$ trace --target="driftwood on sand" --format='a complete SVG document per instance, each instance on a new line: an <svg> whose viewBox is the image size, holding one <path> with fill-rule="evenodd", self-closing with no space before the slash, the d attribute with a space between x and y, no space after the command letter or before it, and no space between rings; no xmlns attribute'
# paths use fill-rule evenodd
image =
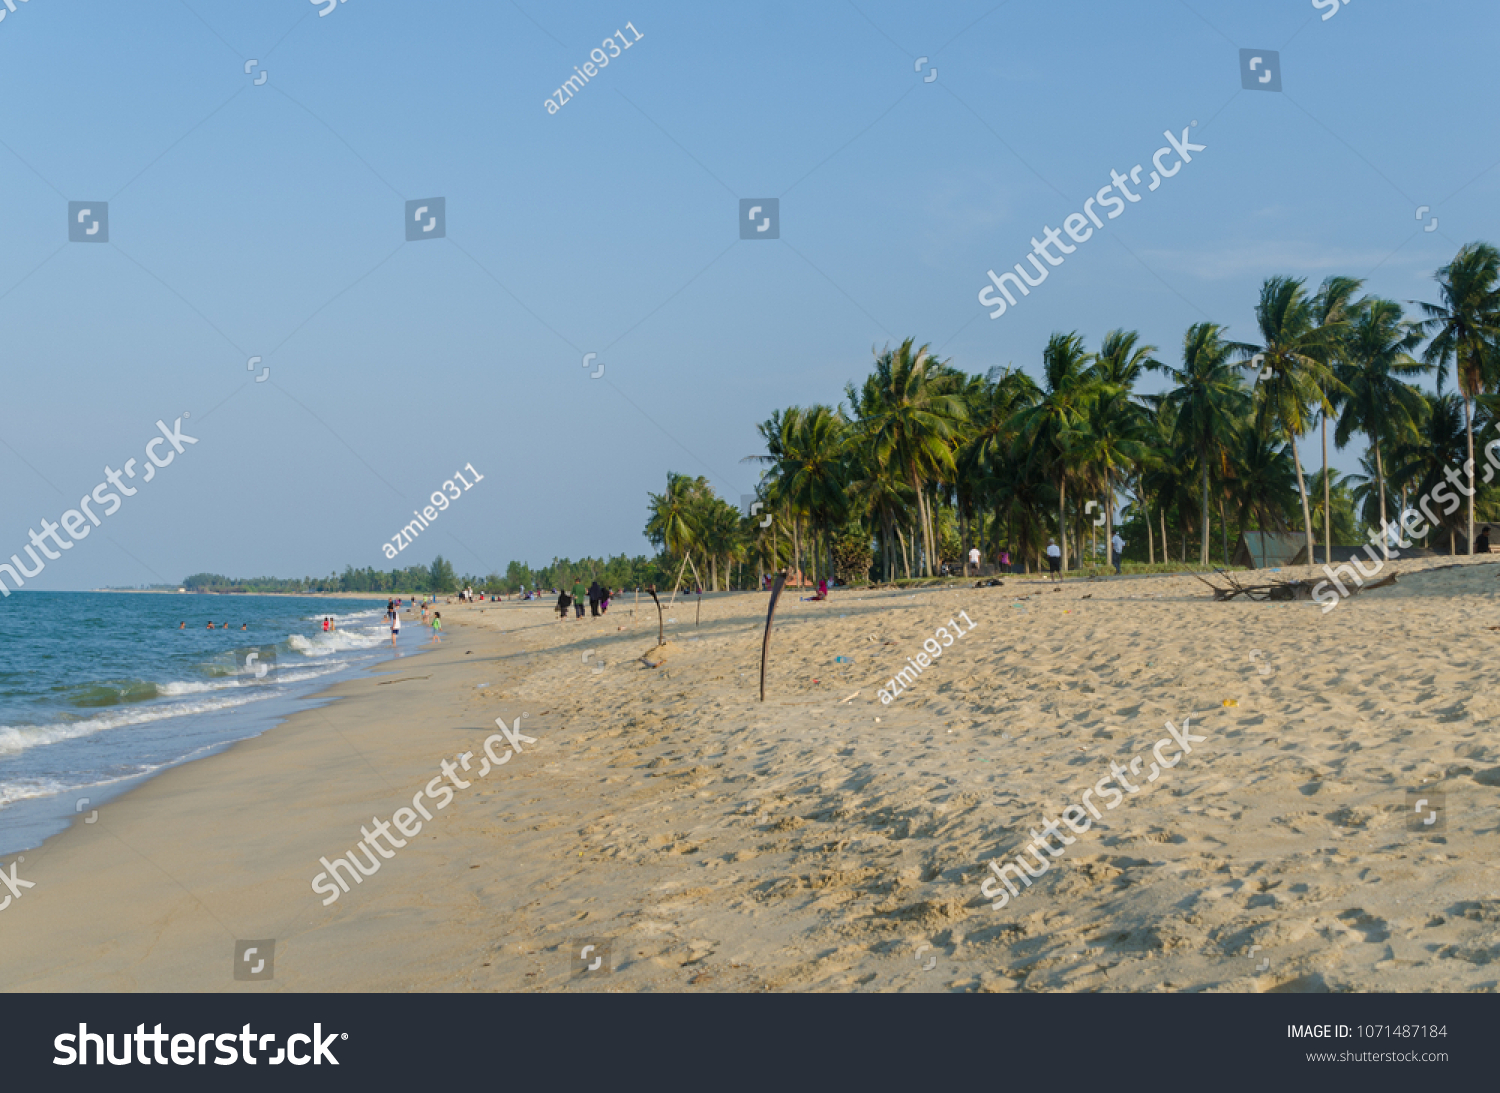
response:
<svg viewBox="0 0 1500 1093"><path fill-rule="evenodd" d="M763 641L760 675L760 701L765 702L765 685L771 630L777 603L785 584L787 575L786 571L781 571L776 577L771 593Z"/></svg>
<svg viewBox="0 0 1500 1093"><path fill-rule="evenodd" d="M1280 602L1312 600L1315 586L1329 582L1302 581L1294 579L1262 584L1244 584L1228 573L1217 571L1229 587L1222 587L1196 574L1192 575L1213 590L1213 599L1217 601L1227 601L1242 595L1251 600ZM1385 578L1368 584L1346 587L1348 597L1360 592L1395 584L1397 580L1395 573Z"/></svg>

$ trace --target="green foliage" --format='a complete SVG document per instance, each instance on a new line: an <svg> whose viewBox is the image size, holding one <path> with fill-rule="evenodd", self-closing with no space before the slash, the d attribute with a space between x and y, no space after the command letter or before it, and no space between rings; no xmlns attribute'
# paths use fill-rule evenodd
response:
<svg viewBox="0 0 1500 1093"><path fill-rule="evenodd" d="M843 583L860 583L868 580L873 560L872 537L860 521L855 520L846 524L835 533L832 544L834 571L836 580Z"/></svg>

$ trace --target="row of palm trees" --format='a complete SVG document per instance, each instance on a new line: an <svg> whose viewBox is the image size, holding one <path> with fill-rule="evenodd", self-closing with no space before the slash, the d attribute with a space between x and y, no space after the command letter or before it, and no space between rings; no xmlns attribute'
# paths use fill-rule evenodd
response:
<svg viewBox="0 0 1500 1093"><path fill-rule="evenodd" d="M1272 276L1260 288L1254 342L1230 340L1221 324L1196 322L1184 333L1179 363L1169 364L1134 331L1112 330L1092 352L1077 333L1055 333L1043 349L1039 379L1013 367L968 375L911 340L877 353L870 376L846 387L844 404L786 408L758 426L766 451L746 458L764 467L758 491L765 512L745 517L714 495L704 480L671 474L665 494L652 495L647 535L685 568L706 564L710 587L731 586L738 565L865 579L872 566L883 579L931 575L978 543L989 557L1001 545L1029 564L1055 536L1069 568L1103 516L1103 540L1113 537L1118 502L1133 540L1145 533L1147 561L1167 560L1168 530L1198 529L1198 563L1209 564L1211 526L1217 516L1227 559L1229 530L1302 531L1309 558L1325 557L1340 506L1358 505L1364 523L1381 526L1457 467L1467 476L1468 502L1443 525L1449 550L1471 550L1476 511L1489 512L1500 498L1473 476L1474 436L1494 420L1500 383L1500 254L1490 244L1470 243L1435 274L1438 303L1417 303L1414 319L1395 301L1363 294L1359 279L1331 276L1311 291L1304 280ZM1329 427L1339 450L1360 434L1368 445L1360 473L1343 479L1328 468ZM1319 432L1322 469L1308 474L1303 445ZM1151 395L1136 390L1149 371L1167 378L1167 390ZM1412 384L1425 375L1435 380L1431 395ZM1444 393L1451 365L1458 394Z"/></svg>

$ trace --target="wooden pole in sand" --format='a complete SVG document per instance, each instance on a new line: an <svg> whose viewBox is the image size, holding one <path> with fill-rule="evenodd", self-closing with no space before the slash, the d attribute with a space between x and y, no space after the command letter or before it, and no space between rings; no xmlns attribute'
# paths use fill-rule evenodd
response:
<svg viewBox="0 0 1500 1093"><path fill-rule="evenodd" d="M763 641L762 656L760 674L760 701L765 702L765 682L771 629L776 607L787 577L786 570L777 574L771 593L771 597Z"/></svg>
<svg viewBox="0 0 1500 1093"><path fill-rule="evenodd" d="M654 585L650 585L647 589L658 609L659 629L659 646L665 644L662 617L662 607L657 596L657 591Z"/></svg>

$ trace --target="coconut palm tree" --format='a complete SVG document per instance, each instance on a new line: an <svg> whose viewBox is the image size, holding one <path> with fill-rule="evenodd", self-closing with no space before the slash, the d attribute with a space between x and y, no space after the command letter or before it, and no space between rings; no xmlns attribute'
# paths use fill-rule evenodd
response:
<svg viewBox="0 0 1500 1093"><path fill-rule="evenodd" d="M1027 451L1026 469L1048 477L1057 489L1057 526L1061 547L1061 565L1064 572L1069 566L1066 505L1068 480L1075 476L1078 460L1075 448L1086 422L1086 410L1098 384L1089 371L1093 357L1084 349L1082 337L1075 332L1069 334L1053 333L1043 353L1044 382L1041 396L1036 403L1021 410L1016 419L1017 431Z"/></svg>
<svg viewBox="0 0 1500 1093"><path fill-rule="evenodd" d="M1328 419L1341 390L1335 367L1343 357L1343 337L1355 295L1363 284L1362 280L1343 276L1330 276L1324 280L1314 300L1314 310L1317 327L1329 335L1323 363L1335 371L1332 388L1323 388L1323 405L1319 413L1322 447L1322 466L1325 472L1328 468ZM1331 557L1327 553L1333 542L1331 516L1333 509L1330 500L1330 475L1322 475L1322 508L1324 519L1325 561ZM1310 557L1310 565L1316 560Z"/></svg>
<svg viewBox="0 0 1500 1093"><path fill-rule="evenodd" d="M1439 367L1438 388L1440 394L1447 364L1453 362L1465 414L1467 495L1467 552L1472 552L1474 533L1473 399L1494 389L1500 370L1496 345L1500 337L1500 253L1490 243L1466 243L1452 261L1434 274L1440 290L1441 304L1418 304L1427 317L1416 325L1431 339L1423 355L1423 362Z"/></svg>
<svg viewBox="0 0 1500 1093"><path fill-rule="evenodd" d="M710 491L706 480L668 471L667 488L663 494L648 494L648 507L650 514L646 528L648 539L653 543L662 545L669 555L681 555L683 561L673 588L674 597L693 550L698 544L699 534L695 510L700 497Z"/></svg>
<svg viewBox="0 0 1500 1093"><path fill-rule="evenodd" d="M954 455L965 413L964 399L955 392L952 372L930 361L928 345L913 352L914 339L908 337L896 351L888 349L876 357L875 371L858 391L851 382L845 390L856 420L849 439L851 444L864 444L878 467L902 477L916 496L918 529L923 545L922 567L926 576L932 576L932 563L937 553L934 529L924 494L923 482L954 472Z"/></svg>
<svg viewBox="0 0 1500 1093"><path fill-rule="evenodd" d="M1456 553L1456 538L1466 527L1456 504L1452 512L1432 506L1431 500L1444 504L1437 488L1448 484L1447 471L1462 462L1466 448L1470 418L1460 396L1448 395L1424 396L1425 406L1418 421L1415 437L1395 445L1390 479L1394 487L1409 492L1419 498L1423 516L1433 527L1448 530L1450 550Z"/></svg>
<svg viewBox="0 0 1500 1093"><path fill-rule="evenodd" d="M956 459L959 488L956 494L963 520L962 533L966 540L970 537L967 518L970 511L977 510L981 491L993 495L994 470L1010 456L1016 435L1015 417L1021 409L1033 404L1041 394L1034 381L1023 372L1010 367L991 369L985 377L966 390L967 426ZM967 555L964 569L967 576Z"/></svg>
<svg viewBox="0 0 1500 1093"><path fill-rule="evenodd" d="M1246 347L1248 361L1261 356L1262 378L1258 386L1259 428L1273 428L1289 443L1296 471L1309 561L1315 556L1310 505L1296 439L1308 432L1312 409L1330 409L1325 393L1337 382L1327 364L1334 328L1319 325L1315 301L1306 294L1302 280L1274 276L1264 282L1255 312L1262 345Z"/></svg>
<svg viewBox="0 0 1500 1093"><path fill-rule="evenodd" d="M1223 326L1202 321L1189 327L1183 341L1183 367L1165 369L1176 386L1165 395L1165 401L1176 410L1175 443L1191 453L1199 470L1201 523L1200 564L1208 565L1210 513L1209 504L1209 481L1211 467L1227 468L1230 453L1237 444L1241 420L1249 412L1250 402L1238 369L1231 362L1231 357L1246 347L1223 340Z"/></svg>
<svg viewBox="0 0 1500 1093"><path fill-rule="evenodd" d="M1115 485L1126 477L1144 453L1143 437L1147 428L1143 407L1133 396L1134 386L1146 370L1164 370L1164 365L1155 358L1156 346L1141 343L1138 332L1118 328L1106 334L1091 369L1092 375L1101 385L1089 410L1090 440L1084 445L1086 458L1102 480L1106 520L1104 528L1106 544L1113 540Z"/></svg>
<svg viewBox="0 0 1500 1093"><path fill-rule="evenodd" d="M781 494L795 510L808 514L813 541L814 580L822 573L831 573L831 556L824 562L817 535L822 534L822 546L830 548L833 529L844 521L848 510L846 449L847 420L829 406L816 405L799 413L793 430L777 464L777 480Z"/></svg>
<svg viewBox="0 0 1500 1093"><path fill-rule="evenodd" d="M1240 533L1244 534L1252 518L1262 533L1262 568L1268 563L1264 548L1265 534L1285 531L1290 526L1286 517L1296 509L1298 494L1295 468L1286 443L1272 438L1253 428L1246 427L1241 432L1240 445L1235 462L1236 474L1232 485L1231 502L1236 509Z"/></svg>
<svg viewBox="0 0 1500 1093"><path fill-rule="evenodd" d="M1342 360L1333 369L1345 391L1337 399L1341 411L1335 429L1335 444L1342 451L1356 430L1364 433L1370 440L1375 484L1371 496L1378 507L1378 527L1388 528L1386 504L1387 491L1382 450L1399 437L1413 437L1417 421L1425 406L1421 394L1400 377L1421 375L1431 367L1415 360L1409 354L1421 342L1421 334L1403 319L1401 305L1389 300L1366 296L1353 308L1348 328L1344 331ZM1388 541L1382 535L1383 554L1389 559Z"/></svg>

